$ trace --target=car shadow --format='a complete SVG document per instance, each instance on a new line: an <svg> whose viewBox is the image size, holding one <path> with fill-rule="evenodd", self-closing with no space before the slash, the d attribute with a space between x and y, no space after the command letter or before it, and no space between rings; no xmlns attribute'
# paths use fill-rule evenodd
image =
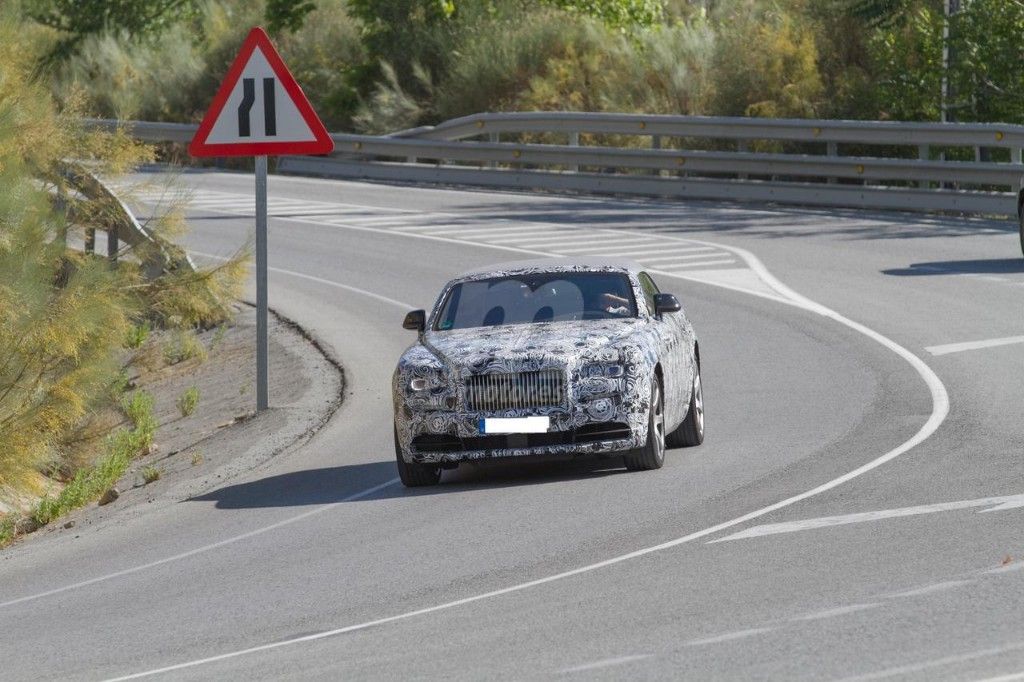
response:
<svg viewBox="0 0 1024 682"><path fill-rule="evenodd" d="M240 509L311 506L350 501L367 501L427 495L446 494L475 490L539 484L599 477L624 472L621 459L617 458L545 462L494 462L463 464L457 469L443 472L440 485L408 489L397 481L368 495L355 497L361 491L395 478L397 474L394 460L305 470L271 476L250 482L228 485L193 498L188 501L213 501L217 509Z"/></svg>
<svg viewBox="0 0 1024 682"><path fill-rule="evenodd" d="M882 270L883 274L894 276L919 276L969 274L1001 274L1024 273L1024 259L1018 258L950 261L915 263L906 268Z"/></svg>

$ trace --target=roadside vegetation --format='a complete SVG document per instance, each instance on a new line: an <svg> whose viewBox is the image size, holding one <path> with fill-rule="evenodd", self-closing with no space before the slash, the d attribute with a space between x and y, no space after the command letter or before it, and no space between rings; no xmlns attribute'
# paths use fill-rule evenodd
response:
<svg viewBox="0 0 1024 682"><path fill-rule="evenodd" d="M193 330L225 323L244 268L241 256L216 269L171 271L154 278L144 274L139 254L124 249L115 263L83 251L86 228L101 228L109 207L83 202L68 184L64 162L72 160L111 180L153 157L152 150L120 134L86 133L79 124L89 98L69 91L58 100L40 67L49 43L48 32L8 7L0 10L0 504L0 546L20 532L51 522L68 511L99 497L124 473L135 457L153 447L156 424L152 412L152 398L131 383L137 364L154 354L152 330L173 330L186 340ZM168 249L176 248L170 238L180 227L180 218L173 213L148 225Z"/></svg>
<svg viewBox="0 0 1024 682"><path fill-rule="evenodd" d="M81 96L87 109L97 115L151 120L198 121L248 28L265 25L330 129L370 132L391 131L483 111L578 110L712 115L913 120L939 120L941 108L943 0L393 0L113 0L22 0L22 19L36 29L50 86L61 102ZM1024 3L1020 0L969 0L950 22L949 111L950 120L1024 122L1024 69L1020 69L1020 36L1024 33Z"/></svg>

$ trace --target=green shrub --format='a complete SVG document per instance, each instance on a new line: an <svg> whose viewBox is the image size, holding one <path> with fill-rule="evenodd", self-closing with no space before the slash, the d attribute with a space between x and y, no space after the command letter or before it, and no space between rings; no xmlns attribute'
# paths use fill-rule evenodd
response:
<svg viewBox="0 0 1024 682"><path fill-rule="evenodd" d="M148 338L151 331L151 324L147 321L134 325L130 328L126 336L125 347L131 349L137 349L141 347Z"/></svg>
<svg viewBox="0 0 1024 682"><path fill-rule="evenodd" d="M174 335L172 339L167 342L164 348L164 354L166 363L172 365L191 359L205 359L206 351L192 330L179 330Z"/></svg>
<svg viewBox="0 0 1024 682"><path fill-rule="evenodd" d="M161 478L162 474L161 470L152 466L146 466L141 471L144 483L149 484Z"/></svg>
<svg viewBox="0 0 1024 682"><path fill-rule="evenodd" d="M177 406L182 417L188 417L193 413L198 404L200 397L200 390L196 387L191 385L177 400Z"/></svg>

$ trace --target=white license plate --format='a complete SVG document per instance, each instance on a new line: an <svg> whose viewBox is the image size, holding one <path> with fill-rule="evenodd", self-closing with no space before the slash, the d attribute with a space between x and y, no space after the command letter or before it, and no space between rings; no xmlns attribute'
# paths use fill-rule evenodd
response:
<svg viewBox="0 0 1024 682"><path fill-rule="evenodd" d="M544 416L531 416L529 417L507 418L486 418L480 419L479 426L480 433L489 434L545 433L550 429L550 417Z"/></svg>

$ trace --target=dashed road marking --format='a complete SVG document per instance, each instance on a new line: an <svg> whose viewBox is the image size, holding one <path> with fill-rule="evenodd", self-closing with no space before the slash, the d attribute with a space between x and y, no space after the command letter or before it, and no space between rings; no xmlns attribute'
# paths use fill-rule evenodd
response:
<svg viewBox="0 0 1024 682"><path fill-rule="evenodd" d="M589 671L627 664L633 662L646 659L651 657L650 653L640 655L630 655L604 659L585 664L563 669L557 672L565 674Z"/></svg>

